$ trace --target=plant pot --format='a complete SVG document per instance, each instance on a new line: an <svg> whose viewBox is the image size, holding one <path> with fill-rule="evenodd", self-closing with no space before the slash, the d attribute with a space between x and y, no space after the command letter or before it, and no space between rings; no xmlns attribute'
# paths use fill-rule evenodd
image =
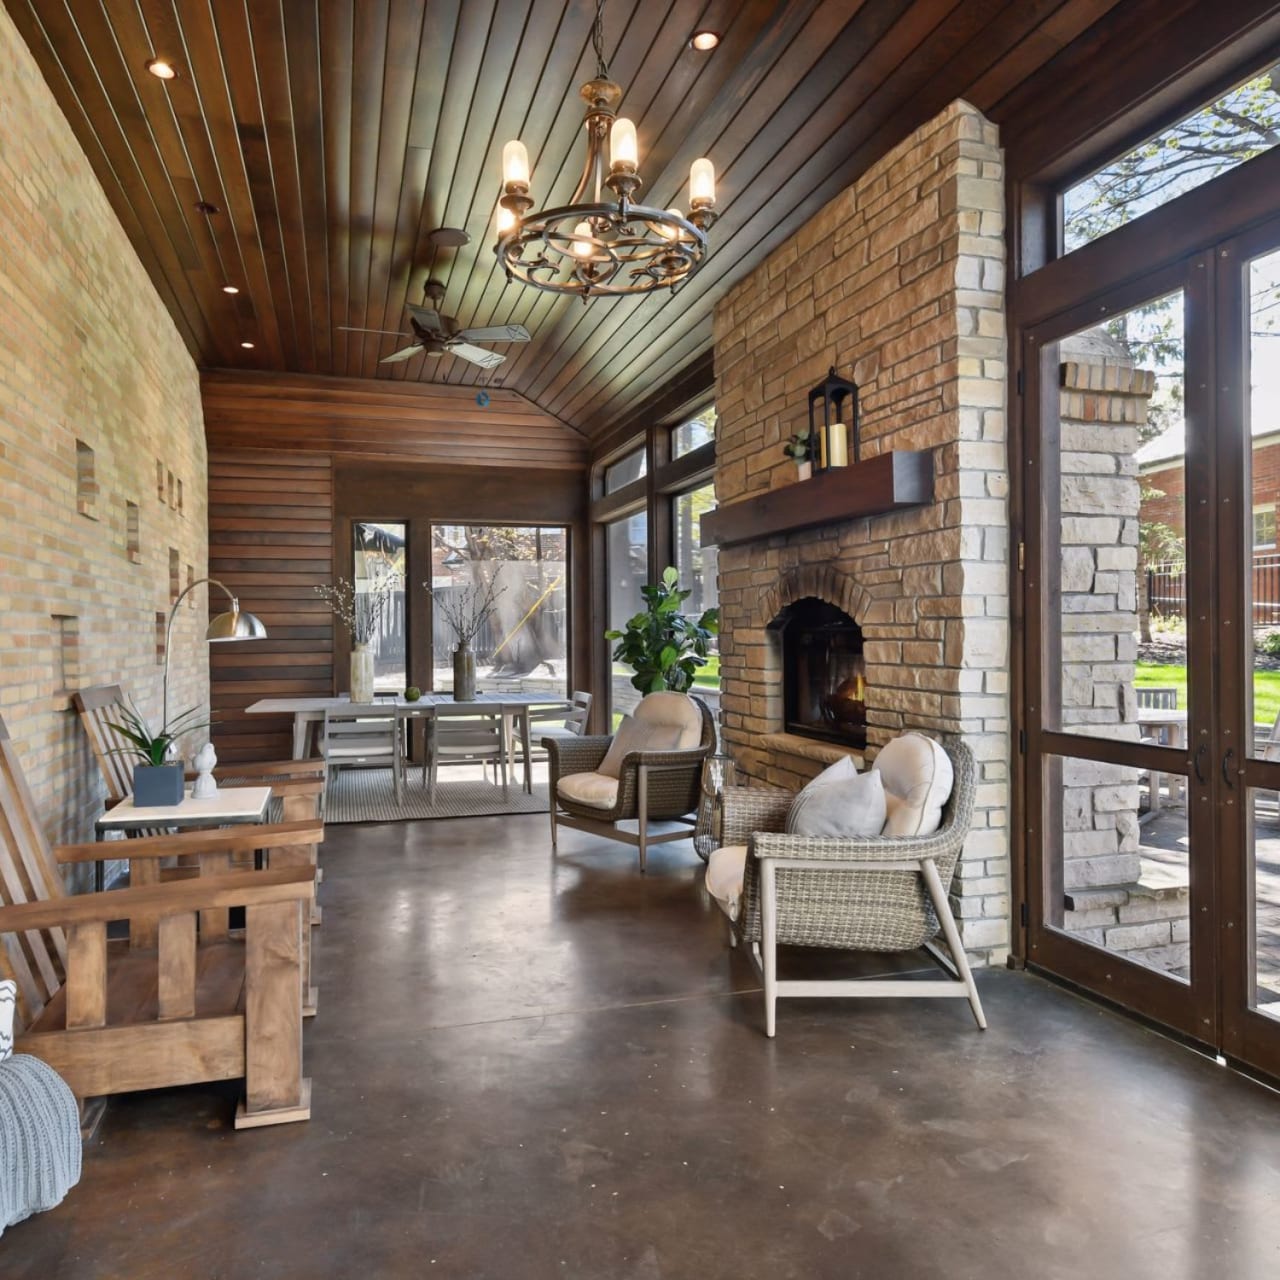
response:
<svg viewBox="0 0 1280 1280"><path fill-rule="evenodd" d="M474 701L476 696L476 669L475 654L468 644L460 643L455 650L453 656L453 697L455 701L464 702Z"/></svg>
<svg viewBox="0 0 1280 1280"><path fill-rule="evenodd" d="M801 481L809 480L812 475L812 462L807 460L797 463L797 479Z"/></svg>
<svg viewBox="0 0 1280 1280"><path fill-rule="evenodd" d="M367 644L356 644L350 655L350 699L352 703L363 705L372 703L374 699L374 654Z"/></svg>
<svg viewBox="0 0 1280 1280"><path fill-rule="evenodd" d="M138 764L134 766L133 781L133 799L136 807L170 807L179 805L184 797L184 771L181 763L170 765L155 766Z"/></svg>

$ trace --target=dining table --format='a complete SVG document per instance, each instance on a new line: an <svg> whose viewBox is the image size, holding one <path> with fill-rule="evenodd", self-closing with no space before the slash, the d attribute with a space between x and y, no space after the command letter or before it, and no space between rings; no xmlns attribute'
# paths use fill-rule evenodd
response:
<svg viewBox="0 0 1280 1280"><path fill-rule="evenodd" d="M514 724L520 722L525 792L532 791L528 714L532 707L569 705L566 698L538 691L499 691L479 691L473 700L457 701L448 691L423 693L419 699L409 701L402 694L375 695L378 707L394 708L402 720L428 719L438 705L472 710L476 716L500 713L502 717L503 749L510 766ZM316 727L323 724L326 710L350 706L349 694L324 697L285 697L263 698L246 707L246 715L293 715L293 759L306 759L314 752Z"/></svg>

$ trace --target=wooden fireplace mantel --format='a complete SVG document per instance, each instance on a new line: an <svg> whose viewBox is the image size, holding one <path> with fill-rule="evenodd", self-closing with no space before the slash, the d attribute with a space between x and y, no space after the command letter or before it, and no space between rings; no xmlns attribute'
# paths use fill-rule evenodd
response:
<svg viewBox="0 0 1280 1280"><path fill-rule="evenodd" d="M701 517L701 545L725 547L758 540L765 537L926 504L933 500L933 464L931 451L892 450L844 468L839 468L720 507Z"/></svg>

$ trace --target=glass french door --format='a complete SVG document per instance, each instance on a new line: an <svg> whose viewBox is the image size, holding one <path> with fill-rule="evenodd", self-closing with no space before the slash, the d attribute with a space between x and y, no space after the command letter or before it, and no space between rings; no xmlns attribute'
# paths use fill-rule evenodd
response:
<svg viewBox="0 0 1280 1280"><path fill-rule="evenodd" d="M1254 1068L1280 1075L1280 551L1275 526L1280 487L1280 226L1209 249L1027 331L1024 355L1028 409L1025 555L1028 961Z"/></svg>

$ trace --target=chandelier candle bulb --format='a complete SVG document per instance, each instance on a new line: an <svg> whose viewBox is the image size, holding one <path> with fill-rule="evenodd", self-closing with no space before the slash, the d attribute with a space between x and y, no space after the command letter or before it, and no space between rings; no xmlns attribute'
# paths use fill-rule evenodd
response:
<svg viewBox="0 0 1280 1280"><path fill-rule="evenodd" d="M659 224L657 229L664 238L674 242L681 238L682 232L678 226L665 224ZM676 218L684 218L683 212L676 208L668 208L666 212Z"/></svg>
<svg viewBox="0 0 1280 1280"><path fill-rule="evenodd" d="M591 258L593 251L593 245L590 238L593 234L591 225L584 221L577 224L574 230L575 239L573 243L573 252L580 258Z"/></svg>
<svg viewBox="0 0 1280 1280"><path fill-rule="evenodd" d="M527 150L522 142L517 139L507 142L503 150L503 179L505 185L527 188L530 181L530 174Z"/></svg>
<svg viewBox="0 0 1280 1280"><path fill-rule="evenodd" d="M620 116L613 123L610 134L610 157L612 170L634 173L638 166L638 151L636 129L632 120Z"/></svg>
<svg viewBox="0 0 1280 1280"><path fill-rule="evenodd" d="M496 228L499 235L503 236L513 230L518 220L516 214L505 206L499 205L496 214Z"/></svg>
<svg viewBox="0 0 1280 1280"><path fill-rule="evenodd" d="M699 158L692 163L690 173L690 188L691 206L696 208L699 204L709 207L715 205L715 181L713 162L706 158Z"/></svg>

